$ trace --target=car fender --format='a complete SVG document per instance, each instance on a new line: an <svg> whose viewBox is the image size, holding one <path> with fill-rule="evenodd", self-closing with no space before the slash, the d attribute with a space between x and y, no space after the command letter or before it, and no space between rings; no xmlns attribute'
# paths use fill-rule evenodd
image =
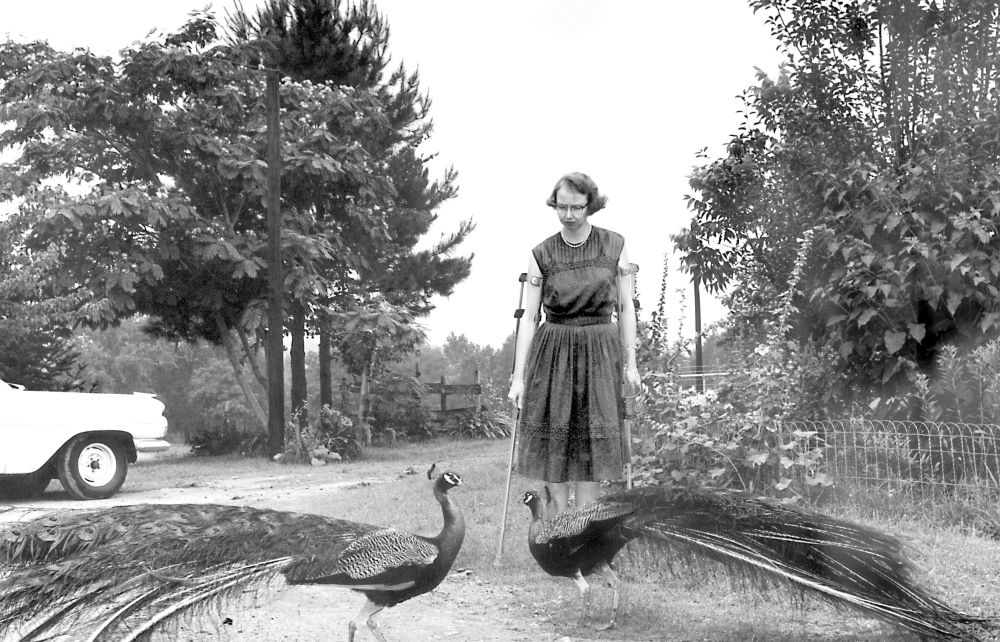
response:
<svg viewBox="0 0 1000 642"><path fill-rule="evenodd" d="M101 433L115 436L124 443L130 462L135 461L136 440L160 442L167 429L163 403L149 395L139 394L131 395L11 390L0 397L0 440L4 446L0 450L0 474L23 474L35 472L47 463L73 437L83 434Z"/></svg>
<svg viewBox="0 0 1000 642"><path fill-rule="evenodd" d="M38 432L34 435L26 435L5 440L5 446L9 446L0 457L0 474L26 474L38 471L51 461L73 438L82 435L100 435L124 444L128 462L133 463L137 460L136 448L131 434L125 431L96 429L90 430L82 430L77 426L68 426L61 430L52 429Z"/></svg>

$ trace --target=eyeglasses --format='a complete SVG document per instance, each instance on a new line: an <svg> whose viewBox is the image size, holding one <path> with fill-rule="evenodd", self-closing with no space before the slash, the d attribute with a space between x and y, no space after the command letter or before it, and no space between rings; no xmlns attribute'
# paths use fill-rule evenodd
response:
<svg viewBox="0 0 1000 642"><path fill-rule="evenodd" d="M564 214L569 212L576 214L583 212L587 208L587 204L558 204L558 203L552 206L558 213L562 213Z"/></svg>

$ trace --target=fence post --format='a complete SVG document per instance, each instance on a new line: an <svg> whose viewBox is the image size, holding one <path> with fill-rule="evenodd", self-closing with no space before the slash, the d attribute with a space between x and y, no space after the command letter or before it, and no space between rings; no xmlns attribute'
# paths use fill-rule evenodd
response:
<svg viewBox="0 0 1000 642"><path fill-rule="evenodd" d="M444 373L440 378L441 391L440 392L440 409L442 412L447 410L447 394L445 388L446 382Z"/></svg>
<svg viewBox="0 0 1000 642"><path fill-rule="evenodd" d="M340 385L340 398L341 410L345 415L349 415L349 387L346 378L342 377Z"/></svg>
<svg viewBox="0 0 1000 642"><path fill-rule="evenodd" d="M475 412L480 412L483 410L482 405L482 398L481 387L480 392L475 394L474 399L474 404ZM474 384L478 386L480 383L480 373L478 367L474 370Z"/></svg>

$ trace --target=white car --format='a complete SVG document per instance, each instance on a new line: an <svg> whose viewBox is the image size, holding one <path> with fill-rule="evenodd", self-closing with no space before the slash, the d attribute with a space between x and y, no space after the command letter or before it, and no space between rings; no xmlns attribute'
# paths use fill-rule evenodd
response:
<svg viewBox="0 0 1000 642"><path fill-rule="evenodd" d="M171 445L165 440L167 421L163 414L164 404L148 393L116 394L41 391L28 391L21 386L0 381L0 496L30 497L44 490L51 479L58 477L65 490L76 499L102 499L112 495L124 484L128 463L135 463L138 452L161 452Z"/></svg>

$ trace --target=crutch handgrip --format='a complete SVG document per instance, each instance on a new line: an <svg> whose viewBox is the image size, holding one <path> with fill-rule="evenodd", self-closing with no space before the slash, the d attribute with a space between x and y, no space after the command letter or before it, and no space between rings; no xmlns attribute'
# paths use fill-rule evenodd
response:
<svg viewBox="0 0 1000 642"><path fill-rule="evenodd" d="M524 313L523 302L523 295L524 285L527 280L528 276L526 272L520 274L518 281L521 283L521 292L519 299L518 307L514 313L514 318L518 320L522 318ZM517 334L515 331L515 338Z"/></svg>

